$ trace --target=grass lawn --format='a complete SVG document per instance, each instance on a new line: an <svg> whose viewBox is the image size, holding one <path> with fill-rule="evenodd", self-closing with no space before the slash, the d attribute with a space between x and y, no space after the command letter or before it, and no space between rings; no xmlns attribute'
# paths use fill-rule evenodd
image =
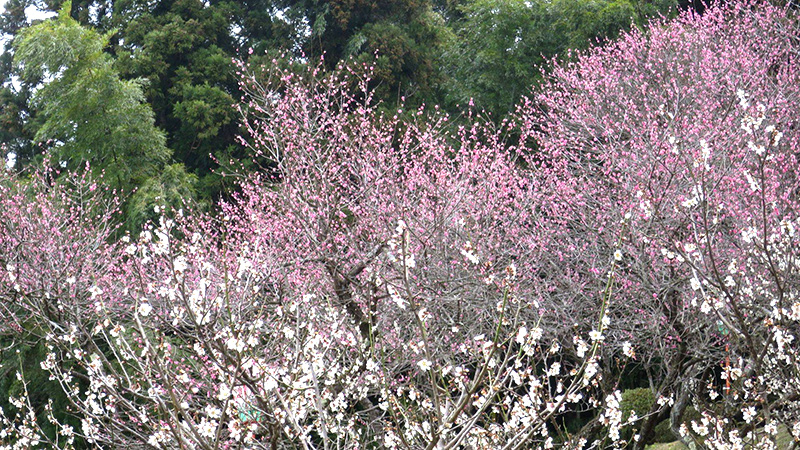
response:
<svg viewBox="0 0 800 450"><path fill-rule="evenodd" d="M665 443L653 444L647 447L647 450L684 450L688 448L679 441L670 443Z"/></svg>
<svg viewBox="0 0 800 450"><path fill-rule="evenodd" d="M780 427L778 432L776 444L778 449L784 449L789 448L793 438L785 427ZM647 446L647 450L685 450L688 448L680 442L676 441L677 442L654 444Z"/></svg>

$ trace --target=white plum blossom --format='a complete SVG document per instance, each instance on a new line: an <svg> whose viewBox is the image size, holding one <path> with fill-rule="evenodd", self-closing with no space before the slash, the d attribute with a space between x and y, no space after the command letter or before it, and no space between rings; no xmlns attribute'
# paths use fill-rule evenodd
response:
<svg viewBox="0 0 800 450"><path fill-rule="evenodd" d="M417 364L421 371L426 372L431 369L432 365L430 361L426 359L423 359L419 361L418 360Z"/></svg>
<svg viewBox="0 0 800 450"><path fill-rule="evenodd" d="M635 353L631 344L629 341L624 341L622 349L623 353L626 357L633 358L635 357Z"/></svg>
<svg viewBox="0 0 800 450"><path fill-rule="evenodd" d="M462 247L460 251L463 256L470 262L473 264L478 264L480 261L471 242L467 241Z"/></svg>
<svg viewBox="0 0 800 450"><path fill-rule="evenodd" d="M145 317L149 316L153 309L149 302L145 301L139 305L139 307L137 311L140 316Z"/></svg>

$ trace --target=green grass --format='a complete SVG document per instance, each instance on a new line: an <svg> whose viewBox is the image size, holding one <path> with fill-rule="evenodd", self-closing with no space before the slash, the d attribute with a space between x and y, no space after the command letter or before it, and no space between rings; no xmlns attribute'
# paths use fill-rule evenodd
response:
<svg viewBox="0 0 800 450"><path fill-rule="evenodd" d="M688 448L679 441L676 441L671 443L665 443L653 444L647 447L647 450L684 450Z"/></svg>
<svg viewBox="0 0 800 450"><path fill-rule="evenodd" d="M776 444L777 448L781 449L785 449L789 448L793 440L792 436L787 428L783 426L780 426L778 432L776 439Z"/></svg>
<svg viewBox="0 0 800 450"><path fill-rule="evenodd" d="M776 444L777 448L782 449L790 448L789 447L793 439L786 427L780 426L776 440ZM688 448L679 441L674 441L676 442L655 444L647 446L647 450L685 450Z"/></svg>

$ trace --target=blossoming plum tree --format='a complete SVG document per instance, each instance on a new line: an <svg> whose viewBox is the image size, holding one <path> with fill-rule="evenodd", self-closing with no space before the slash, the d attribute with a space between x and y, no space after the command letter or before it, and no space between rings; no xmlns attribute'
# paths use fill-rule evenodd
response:
<svg viewBox="0 0 800 450"><path fill-rule="evenodd" d="M211 217L175 210L135 235L115 242L103 224L110 210L99 201L92 181L77 179L72 188L43 177L31 185L0 179L0 301L7 313L1 332L14 338L20 329L32 330L49 351L40 365L63 390L80 425L73 427L31 400L23 372L21 393L11 396L15 411L3 411L3 441L11 448L73 448L87 444L111 448L332 448L481 449L644 447L656 423L668 417L682 437L713 448L774 448L777 431L785 428L799 440L797 349L800 309L796 286L798 113L797 23L789 10L758 3L735 3L708 9L703 17L684 15L556 68L547 89L521 106L516 119L497 129L470 115L456 125L434 108L420 108L409 121L384 112L373 102L363 67L328 73L239 66L245 100L240 108L248 145L265 169L242 177L240 193ZM620 410L622 378L633 370L645 374L657 400L642 418ZM57 432L48 433L35 413L44 410ZM691 403L702 417L687 424L684 412ZM503 139L510 127L521 139L513 146ZM637 429L629 441L620 430L626 424Z"/></svg>
<svg viewBox="0 0 800 450"><path fill-rule="evenodd" d="M160 448L279 447L329 448L374 445L396 448L516 447L530 441L553 441L546 425L596 395L602 311L589 312L597 324L584 332L579 358L564 357L559 350L565 345L542 325L550 314L537 302L553 289L541 285L538 264L548 250L547 227L562 222L549 220L534 181L518 166L516 153L506 151L495 130L476 123L449 135L445 115L406 124L380 115L365 89L366 80L351 81L356 74L345 70L339 75L308 74L308 78L281 73L283 89L259 96L260 85L244 84L254 100L244 121L251 130L256 152L268 151L278 169L248 177L237 200L221 207L219 220L180 215L146 228L138 238L100 246L105 269L81 274L80 305L64 320L49 320L40 307L41 290L54 291L63 278L17 269L40 266L41 248L34 246L17 255L12 247L30 243L30 236L52 236L58 223L72 223L70 205L44 198L39 201L50 221L23 233L9 226L3 283L4 300L26 306L50 351L40 366L61 384L82 424L79 431L62 424L58 436L46 436L24 412L35 408L24 396L14 399L19 414L5 418L13 442L70 448L76 435L91 443L116 447L144 444ZM95 248L76 244L67 251L92 260ZM19 209L24 200L12 195L4 198L7 212ZM108 235L91 229L80 232L102 243ZM28 289L32 279L46 287ZM56 185L43 190L60 192Z"/></svg>
<svg viewBox="0 0 800 450"><path fill-rule="evenodd" d="M737 2L709 9L702 17L685 13L675 21L651 27L647 33L631 33L609 47L596 49L573 62L556 68L549 85L522 107L524 135L539 142L538 163L556 168L561 179L579 182L580 193L570 199L578 206L570 213L577 236L611 244L624 226L619 276L622 286L611 306L610 347L630 339L657 395L672 399L655 404L641 427L644 439L658 420L671 416L675 430L721 448L741 448L744 442L768 448L780 423L800 437L797 350L799 301L797 296L798 136L798 21L792 10L757 2ZM682 413L690 402L705 414L699 423L680 429ZM587 266L588 260L578 253L568 267ZM614 218L626 213L631 220L622 225Z"/></svg>

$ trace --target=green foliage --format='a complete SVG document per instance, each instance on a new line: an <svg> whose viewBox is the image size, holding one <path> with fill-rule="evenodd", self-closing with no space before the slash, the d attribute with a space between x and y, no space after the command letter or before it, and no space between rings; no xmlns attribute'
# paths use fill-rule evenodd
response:
<svg viewBox="0 0 800 450"><path fill-rule="evenodd" d="M231 104L233 100L230 95L218 88L207 84L195 85L186 83L177 87L181 92L176 96L181 99L174 105L174 114L181 119L181 128L178 134L188 140L193 134L197 140L204 140L216 136L224 125L232 122L234 114Z"/></svg>
<svg viewBox="0 0 800 450"><path fill-rule="evenodd" d="M622 414L622 423L624 423L631 417L632 413L641 418L648 414L655 401L654 395L649 388L637 388L623 391L620 403L620 410ZM633 434L633 428L640 428L640 422L633 426L624 426L621 431L621 436L626 440L631 438Z"/></svg>
<svg viewBox="0 0 800 450"><path fill-rule="evenodd" d="M472 98L479 107L495 114L501 114L510 110L519 97L525 93L539 76L533 66L544 63L543 54L555 54L563 45L561 37L552 32L552 20L546 4L527 2L523 0L477 0L463 6L464 18L458 28L458 38L446 54L446 69L449 75L447 90L450 101L464 105Z"/></svg>
<svg viewBox="0 0 800 450"><path fill-rule="evenodd" d="M328 2L319 2L312 0L299 0L288 3L293 11L301 11L310 25L310 35L303 42L302 48L309 56L318 57L324 54L326 64L330 69L351 57L374 66L373 80L379 99L395 106L403 96L412 104L437 103L441 86L439 69L441 52L450 32L447 25L440 14L434 10L431 0L374 1L356 0L339 0Z"/></svg>
<svg viewBox="0 0 800 450"><path fill-rule="evenodd" d="M150 168L179 162L196 178L194 196L208 200L223 196L226 189L219 162L246 159L236 137L241 134L233 107L239 96L234 58L259 58L284 53L298 61L311 61L323 55L330 69L348 58L374 67L373 88L389 110L404 96L408 110L422 103L440 104L457 113L473 98L477 109L487 109L499 121L542 77L539 67L571 48L582 49L598 39L611 39L621 31L674 8L676 0L414 0L392 1L340 0L321 2L314 0L226 0L218 3L199 0L167 0L154 3L141 0L76 0L63 6L60 19L26 28L25 8L30 0L9 0L6 13L0 16L0 31L18 35L17 47L0 57L0 105L0 141L26 165L43 151L31 143L54 138L50 149L71 168L86 161L103 170L116 187L141 187L155 174ZM11 88L12 54L23 52L15 57L24 76L21 88ZM62 2L54 0L41 5L52 10ZM108 144L124 137L128 142L123 147ZM50 83L36 90L42 77ZM46 45L19 44L34 40ZM85 116L84 124L73 119Z"/></svg>
<svg viewBox="0 0 800 450"><path fill-rule="evenodd" d="M54 157L73 169L87 162L104 169L108 177L120 187L129 187L131 178L151 176L156 170L156 165L167 161L169 155L163 134L153 126L152 113L144 103L140 80L122 81L113 67L111 57L103 52L109 38L82 27L69 17L65 6L57 20L49 20L25 30L17 37L15 60L23 80L29 84L44 83L32 98L45 120L34 137L39 141L50 141Z"/></svg>
<svg viewBox="0 0 800 450"><path fill-rule="evenodd" d="M620 406L623 423L629 419L632 411L635 412L638 417L642 417L649 412L654 402L654 397L650 389L644 388L637 388L623 391ZM653 434L649 442L656 443L668 443L679 439L671 430L670 420L667 419L660 422L654 427ZM698 420L702 417L694 407L690 406L685 411L681 423L690 424L692 420ZM625 426L621 431L621 435L626 439L631 439L634 429L630 426Z"/></svg>
<svg viewBox="0 0 800 450"><path fill-rule="evenodd" d="M622 392L622 399L620 403L620 410L622 413L622 418L623 422L627 421L633 411L638 417L642 417L648 413L655 400L652 392L647 388L637 388L635 389L626 390Z"/></svg>
<svg viewBox="0 0 800 450"><path fill-rule="evenodd" d="M679 438L673 434L670 425L670 420L668 419L662 421L654 428L654 432L652 441L655 443L667 443L675 441Z"/></svg>
<svg viewBox="0 0 800 450"><path fill-rule="evenodd" d="M37 422L49 438L55 438L57 432L56 428L48 417L48 407L52 407L52 414L61 423L71 425L75 430L80 430L80 421L70 413L69 401L58 382L50 379L50 373L41 368L40 363L44 361L48 350L41 341L25 342L19 340L19 336L9 337L4 335L0 340L3 350L0 354L0 390L3 394L0 398L0 407L8 418L12 418L21 412L9 401L10 397L18 398L24 397L26 386L16 374L24 374L24 379L27 386L27 396L36 413ZM76 444L80 448L84 441L78 437Z"/></svg>
<svg viewBox="0 0 800 450"><path fill-rule="evenodd" d="M118 55L116 66L125 77L147 79L145 94L155 112L156 124L167 132L167 145L175 151L174 157L197 177L213 177L211 172L216 166L213 156L233 146L239 131L233 106L236 102L234 96L238 89L232 58L236 56L237 43L231 33L233 13L241 13L242 9L233 4L225 3L206 6L199 0L175 0L160 3L154 11L141 10L135 1L118 13L123 38L113 48ZM213 183L203 182L210 190L198 193L200 197L209 198L220 194Z"/></svg>
<svg viewBox="0 0 800 450"><path fill-rule="evenodd" d="M27 87L16 82L13 61L13 53L12 39L5 39L16 34L27 25L25 9L29 4L30 0L8 0L3 3L3 13L0 17L0 43L4 44L0 52L0 160L4 160L9 152L14 154L17 164L21 165L34 158L35 152L32 142L35 131L36 115L27 107L31 92Z"/></svg>
<svg viewBox="0 0 800 450"><path fill-rule="evenodd" d="M440 46L448 38L448 32L441 17L430 11L419 14L412 23L399 23L388 21L366 24L348 43L348 56L355 55L359 62L375 65L375 83L378 87L377 94L381 99L394 103L404 96L415 105L429 100L433 104L438 96L440 79L437 56Z"/></svg>
<svg viewBox="0 0 800 450"><path fill-rule="evenodd" d="M499 119L512 110L522 95L526 95L542 78L542 70L551 58L562 57L571 49L585 50L593 43L615 38L621 31L629 29L633 23L642 24L655 15L672 13L677 8L674 1L661 0L644 5L635 0L473 0L461 6L462 19L454 25L458 36L445 53L446 88L449 102L465 104L472 98L476 105L492 113Z"/></svg>
<svg viewBox="0 0 800 450"><path fill-rule="evenodd" d="M113 32L102 35L93 30L81 26L69 16L70 4L66 2L56 19L45 21L22 31L15 40L16 51L14 60L25 83L40 86L32 98L32 104L39 111L42 121L35 135L35 140L46 143L53 161L67 168L80 170L87 164L98 174L102 172L106 181L114 188L131 192L140 186L145 188L143 193L136 193L134 204L155 200L148 192L163 191L174 201L178 191L185 198L191 198L191 178L182 172L182 167L173 165L164 170L171 160L171 151L167 148L165 134L154 125L153 112L145 102L142 87L145 81L138 79L122 80L114 66L113 58L104 51ZM129 215L129 224L134 227L141 223Z"/></svg>
<svg viewBox="0 0 800 450"><path fill-rule="evenodd" d="M24 117L27 113L27 93L16 92L10 87L0 87L0 142L3 146L0 150L0 160L4 160L7 156L7 152L13 152L17 161L27 157L30 158L32 151L32 147L30 143L32 139L32 135ZM5 53L0 56L0 60L4 60L11 53Z"/></svg>
<svg viewBox="0 0 800 450"><path fill-rule="evenodd" d="M672 432L671 427L670 419L666 419L655 426L652 442L657 443L669 443L677 440L680 438ZM703 417L698 410L692 406L688 406L685 410L681 422L682 424L686 424L689 429L692 429L691 425L692 421L699 421Z"/></svg>
<svg viewBox="0 0 800 450"><path fill-rule="evenodd" d="M138 189L128 202L126 218L129 229L150 220L156 220L160 214L156 214L154 208L158 206L170 206L178 208L182 207L187 199L192 199L195 191L195 186L198 180L196 176L185 171L182 165L176 163L164 167L158 176L147 179Z"/></svg>

